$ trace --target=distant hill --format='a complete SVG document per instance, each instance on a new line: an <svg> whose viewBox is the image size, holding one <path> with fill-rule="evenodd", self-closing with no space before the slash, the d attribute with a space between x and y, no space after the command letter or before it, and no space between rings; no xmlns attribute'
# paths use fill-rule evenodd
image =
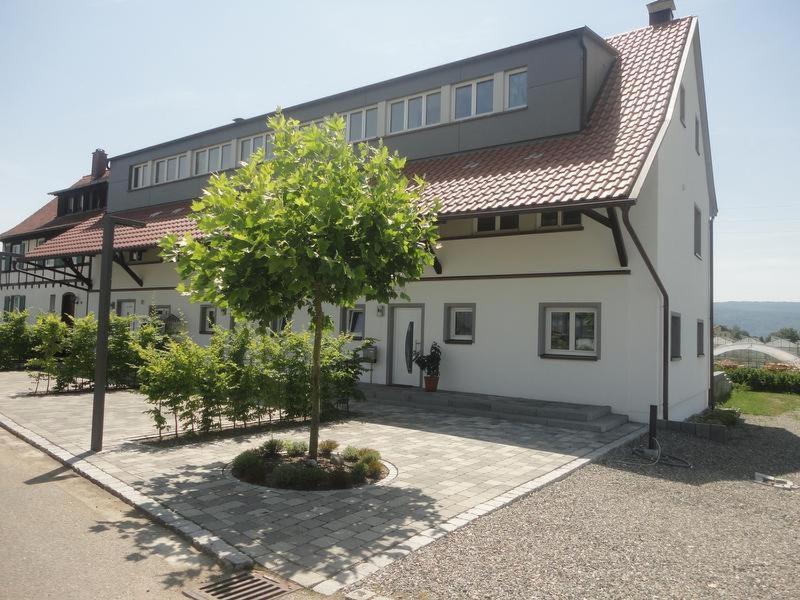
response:
<svg viewBox="0 0 800 600"><path fill-rule="evenodd" d="M730 301L732 302L714 302L714 321L716 325L738 326L755 336L765 336L785 326L800 329L800 302L768 302Z"/></svg>

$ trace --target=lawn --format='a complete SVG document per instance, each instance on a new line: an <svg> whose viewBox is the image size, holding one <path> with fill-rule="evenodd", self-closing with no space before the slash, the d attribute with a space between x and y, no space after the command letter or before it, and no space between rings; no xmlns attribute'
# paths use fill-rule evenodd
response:
<svg viewBox="0 0 800 600"><path fill-rule="evenodd" d="M776 416L786 412L800 410L800 395L782 393L753 391L748 390L734 389L731 398L724 406L727 407L740 409L742 413L746 414L768 416Z"/></svg>

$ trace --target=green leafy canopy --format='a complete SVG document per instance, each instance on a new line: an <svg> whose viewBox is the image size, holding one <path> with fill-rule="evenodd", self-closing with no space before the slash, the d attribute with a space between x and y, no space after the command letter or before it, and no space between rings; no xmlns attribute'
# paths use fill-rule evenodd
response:
<svg viewBox="0 0 800 600"><path fill-rule="evenodd" d="M194 202L192 215L201 234L197 237L169 235L160 243L166 257L175 262L183 283L179 289L197 301L210 302L264 326L295 308L312 307L319 301L348 307L362 297L384 303L399 295L404 284L422 276L425 266L433 264L432 250L437 242L436 202L424 207L420 197L425 183L418 178L411 182L402 174L405 160L382 145L352 145L345 140L343 119L336 117L306 127L279 112L267 122L274 136L274 157L266 161L262 150L235 171L212 176L202 198Z"/></svg>

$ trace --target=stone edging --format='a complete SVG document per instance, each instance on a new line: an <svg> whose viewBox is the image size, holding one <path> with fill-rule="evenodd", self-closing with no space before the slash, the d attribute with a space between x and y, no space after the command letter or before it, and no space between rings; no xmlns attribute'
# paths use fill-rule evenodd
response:
<svg viewBox="0 0 800 600"><path fill-rule="evenodd" d="M437 527L423 531L402 543L359 564L354 567L316 585L313 590L323 594L332 594L344 587L355 583L363 578L421 548L483 516L505 507L547 486L563 479L575 471L605 455L612 450L640 437L647 432L647 426L643 426L583 456L577 458L546 474L529 481L451 518Z"/></svg>
<svg viewBox="0 0 800 600"><path fill-rule="evenodd" d="M69 452L0 413L0 426L31 445L42 451L90 481L132 506L145 513L148 517L184 537L197 549L209 553L225 566L234 570L240 570L252 567L254 563L252 559L209 531L169 509L85 460L77 458Z"/></svg>

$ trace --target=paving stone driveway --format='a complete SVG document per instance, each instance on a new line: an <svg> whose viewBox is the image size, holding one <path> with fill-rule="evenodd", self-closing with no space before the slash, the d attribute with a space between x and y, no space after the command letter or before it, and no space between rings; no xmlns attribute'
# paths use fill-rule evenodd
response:
<svg viewBox="0 0 800 600"><path fill-rule="evenodd" d="M142 396L128 391L108 394L106 414L106 450L93 456L88 453L92 394L34 396L24 393L31 387L24 373L0 373L0 413L33 431L213 533L245 553L267 569L327 594L368 574L411 551L536 487L532 482L641 428L631 423L604 434L576 431L469 416L455 416L384 405L355 405L359 414L347 421L323 427L321 436L346 444L375 447L396 470L385 483L356 489L321 492L274 490L242 483L232 478L225 465L242 450L260 444L271 435L264 433L171 448L154 448L132 439L151 432ZM280 432L279 437L303 439L308 431L300 428Z"/></svg>

